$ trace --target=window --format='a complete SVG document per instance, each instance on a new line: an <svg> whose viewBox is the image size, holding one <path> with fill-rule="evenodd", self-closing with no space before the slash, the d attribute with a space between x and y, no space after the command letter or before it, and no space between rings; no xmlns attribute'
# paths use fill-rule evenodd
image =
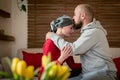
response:
<svg viewBox="0 0 120 80"><path fill-rule="evenodd" d="M64 14L68 15L72 17L73 15L74 7L75 9L76 5L80 4L80 2L79 0L28 0L28 47L31 48L38 48L42 47L45 40L45 36L48 31L50 31L50 28L49 23L57 17L63 14ZM103 2L104 1L92 0L93 1L85 0L81 1L83 3L87 3L93 6L95 14L96 19L100 20L104 27L108 32L108 36L107 37L111 48L112 47L120 47L120 2L118 1L111 0L107 0ZM72 42L78 38L80 34L80 30L77 30L69 39L65 38L69 41Z"/></svg>

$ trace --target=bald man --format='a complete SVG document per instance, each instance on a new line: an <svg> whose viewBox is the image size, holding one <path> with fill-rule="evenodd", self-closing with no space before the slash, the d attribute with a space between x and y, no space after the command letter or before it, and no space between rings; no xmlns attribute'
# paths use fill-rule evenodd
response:
<svg viewBox="0 0 120 80"><path fill-rule="evenodd" d="M81 34L80 36L75 42L71 43L68 42L63 39L57 35L53 33L49 32L46 34L46 38L50 38L55 44L59 49L61 49L65 46L67 45L71 45L72 47L73 55L80 55L80 58L82 66L82 72L79 76L68 79L71 80L117 80L116 73L116 68L112 60L112 55L110 54L109 45L106 37L107 33L107 32L102 26L99 21L97 21L94 17L94 15L91 6L90 6L87 4L79 4L75 9L73 18L75 22L76 28L76 29L81 28Z"/></svg>

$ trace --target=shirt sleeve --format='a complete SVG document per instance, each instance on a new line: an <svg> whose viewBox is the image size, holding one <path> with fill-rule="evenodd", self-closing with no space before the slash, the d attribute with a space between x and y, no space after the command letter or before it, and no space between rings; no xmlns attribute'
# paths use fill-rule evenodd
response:
<svg viewBox="0 0 120 80"><path fill-rule="evenodd" d="M47 40L44 44L43 49L43 54L48 55L49 52L53 52L52 48L49 47L53 47L52 46L51 42Z"/></svg>
<svg viewBox="0 0 120 80"><path fill-rule="evenodd" d="M62 38L55 34L54 34L50 37L58 48L61 49L65 46L67 45L71 45L73 50L73 54L82 54L89 50L92 46L96 44L96 38L95 34L96 36L96 31L93 29L89 30L84 31L78 39L72 43L66 41Z"/></svg>
<svg viewBox="0 0 120 80"><path fill-rule="evenodd" d="M54 41L48 40L47 40L44 45L43 48L43 54L48 55L49 51L51 54L51 59L52 61L56 60L56 56L54 55L56 51L55 46L53 42Z"/></svg>

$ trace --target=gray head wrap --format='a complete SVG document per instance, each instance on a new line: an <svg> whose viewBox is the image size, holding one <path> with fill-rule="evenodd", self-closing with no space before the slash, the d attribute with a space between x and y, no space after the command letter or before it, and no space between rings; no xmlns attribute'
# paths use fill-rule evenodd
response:
<svg viewBox="0 0 120 80"><path fill-rule="evenodd" d="M73 19L68 16L64 15L59 17L58 18L50 23L51 31L52 32L56 32L57 30L57 28L66 26L74 24L73 21Z"/></svg>

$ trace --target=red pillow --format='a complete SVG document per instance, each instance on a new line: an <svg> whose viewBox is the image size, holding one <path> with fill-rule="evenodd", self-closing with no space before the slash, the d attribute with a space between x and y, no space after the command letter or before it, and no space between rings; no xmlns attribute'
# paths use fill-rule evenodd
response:
<svg viewBox="0 0 120 80"><path fill-rule="evenodd" d="M23 60L27 63L28 67L29 65L33 65L35 68L35 69L41 66L41 60L43 53L30 53L23 51L22 50L23 56Z"/></svg>
<svg viewBox="0 0 120 80"><path fill-rule="evenodd" d="M116 66L117 70L117 75L120 80L120 57L117 58L114 58L113 60Z"/></svg>

